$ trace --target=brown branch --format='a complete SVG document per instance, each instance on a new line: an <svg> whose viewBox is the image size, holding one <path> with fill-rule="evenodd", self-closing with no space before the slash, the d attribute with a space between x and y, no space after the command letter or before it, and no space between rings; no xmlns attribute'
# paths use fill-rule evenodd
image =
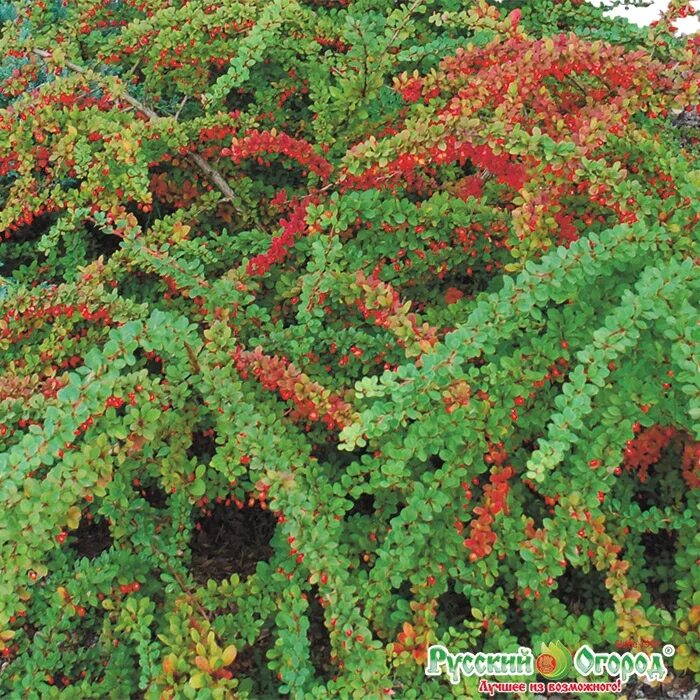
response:
<svg viewBox="0 0 700 700"><path fill-rule="evenodd" d="M201 374L201 369L197 359L197 357L192 348L186 341L183 341L185 348L187 352L191 367L196 374Z"/></svg>
<svg viewBox="0 0 700 700"><path fill-rule="evenodd" d="M423 0L414 0L411 6L407 8L405 16L395 29L389 41L384 48L376 65L380 65L386 55L388 49L392 47L394 42L397 38L402 29L406 26L414 11L418 8L422 1Z"/></svg>
<svg viewBox="0 0 700 700"><path fill-rule="evenodd" d="M207 178L222 194L225 200L232 204L235 211L241 213L239 208L235 204L235 194L222 175L212 167L210 163L198 153L188 153L187 158L195 164L204 174ZM124 90L119 97L153 121L160 119L159 115L152 109ZM71 71L98 79L103 76L67 60L64 64ZM51 58L51 53L41 49L33 49L34 54L45 60Z"/></svg>
<svg viewBox="0 0 700 700"><path fill-rule="evenodd" d="M224 197L233 207L236 212L240 214L241 210L235 205L235 194L221 174L211 166L207 160L198 153L188 153L188 158L195 163L210 181L222 193Z"/></svg>

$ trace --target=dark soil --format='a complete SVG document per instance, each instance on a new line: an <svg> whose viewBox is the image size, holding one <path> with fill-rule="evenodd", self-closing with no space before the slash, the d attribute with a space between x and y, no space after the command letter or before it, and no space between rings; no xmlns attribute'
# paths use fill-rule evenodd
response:
<svg viewBox="0 0 700 700"><path fill-rule="evenodd" d="M271 558L273 551L270 541L274 533L276 522L275 517L268 511L256 506L239 509L234 506L226 506L222 504L213 507L211 516L200 518L197 522L201 525L201 529L195 529L190 545L192 553L191 568L194 577L198 582L203 583L210 579L221 581L236 573L243 579L255 571L258 562L267 561Z"/></svg>
<svg viewBox="0 0 700 700"><path fill-rule="evenodd" d="M318 677L327 681L332 677L331 647L330 636L324 620L324 610L318 599L319 592L317 586L313 586L308 594L309 606L308 615L310 622L309 635L311 661Z"/></svg>
<svg viewBox="0 0 700 700"><path fill-rule="evenodd" d="M155 484L151 484L144 487L136 487L137 493L147 501L152 508L159 509L163 509L167 507L168 501L168 497L164 490Z"/></svg>
<svg viewBox="0 0 700 700"><path fill-rule="evenodd" d="M79 526L72 534L70 538L70 545L75 551L79 557L95 558L104 551L110 548L112 544L112 539L108 524L103 520L89 520L84 516L80 522Z"/></svg>
<svg viewBox="0 0 700 700"><path fill-rule="evenodd" d="M471 604L468 598L463 594L456 591L454 581L450 580L447 591L438 598L437 617L438 623L441 628L445 630L449 627L452 626L458 629L465 620L472 620L471 611Z"/></svg>
<svg viewBox="0 0 700 700"><path fill-rule="evenodd" d="M609 592L605 586L605 574L596 570L592 566L588 573L577 567L568 567L557 580L558 587L554 594L564 604L572 615L586 615L591 616L596 609L608 609L612 607L613 603Z"/></svg>

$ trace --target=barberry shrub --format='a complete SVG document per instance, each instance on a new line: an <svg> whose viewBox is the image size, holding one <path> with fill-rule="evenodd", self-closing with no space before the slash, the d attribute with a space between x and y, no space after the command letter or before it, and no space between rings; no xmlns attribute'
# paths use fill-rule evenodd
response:
<svg viewBox="0 0 700 700"><path fill-rule="evenodd" d="M694 113L698 103L698 37L676 38L672 21L693 9L674 0L659 23L643 31L578 0L513 3L363 0L41 0L0 3L0 490L4 510L0 522L0 694L4 697L78 698L475 697L474 683L424 677L426 645L439 642L461 651L507 651L543 642L650 651L674 644L673 673L697 678L700 668L699 417L695 242L700 213L696 136L676 127L678 113Z"/></svg>

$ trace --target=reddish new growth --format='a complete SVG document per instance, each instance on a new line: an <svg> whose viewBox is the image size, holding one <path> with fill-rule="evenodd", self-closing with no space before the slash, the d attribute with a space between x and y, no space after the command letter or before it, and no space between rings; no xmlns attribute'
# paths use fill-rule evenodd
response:
<svg viewBox="0 0 700 700"><path fill-rule="evenodd" d="M267 273L272 266L283 261L286 257L298 238L304 233L307 227L306 218L307 207L315 200L310 195L294 205L287 219L281 219L282 233L272 238L271 242L266 252L253 257L249 262L246 269L247 274L261 276Z"/></svg>
<svg viewBox="0 0 700 700"><path fill-rule="evenodd" d="M219 155L235 164L252 161L261 166L271 166L269 156L282 155L296 161L307 172L312 172L324 181L330 176L334 167L322 156L318 154L310 143L274 129L269 131L249 130L241 137L232 137L230 146L218 147L215 142L230 137L235 130L239 113L234 111L223 117L231 123L200 129L199 142L211 142L201 153L207 158ZM248 274L263 275L276 263L281 262L299 234L305 229L304 207L295 207L287 220L280 221L284 232L274 238L268 251L254 258L248 265ZM167 180L163 174L154 174L151 185L155 195L164 201L170 201L181 206L186 206L199 195L198 188L187 181L183 185ZM182 155L193 150L193 146L183 146L180 150ZM166 154L162 160L166 162L172 158ZM291 204L298 204L297 199L292 199ZM308 203L312 199L308 197L303 201Z"/></svg>
<svg viewBox="0 0 700 700"><path fill-rule="evenodd" d="M634 439L628 441L624 454L624 464L627 470L636 471L641 482L645 482L648 477L648 469L659 461L663 451L671 444L674 439L680 439L683 443L682 466L682 476L690 488L697 488L700 484L700 443L690 440L688 436L671 426L665 427L656 425L641 431Z"/></svg>
<svg viewBox="0 0 700 700"><path fill-rule="evenodd" d="M426 663L427 655L427 645L423 636L408 622L403 623L402 630L397 637L397 641L391 645L392 652L397 655L403 652L410 652L416 662L420 664Z"/></svg>
<svg viewBox="0 0 700 700"><path fill-rule="evenodd" d="M329 429L341 429L355 420L356 415L351 404L343 398L320 385L298 369L286 358L266 355L260 347L250 351L238 347L231 355L242 378L246 379L251 375L258 379L264 388L271 391L277 391L282 399L294 402L294 408L291 414L292 419L299 421L323 421Z"/></svg>
<svg viewBox="0 0 700 700"><path fill-rule="evenodd" d="M29 338L33 331L41 327L46 320L54 320L61 316L71 320L77 312L84 320L93 321L101 321L106 325L110 325L112 321L109 311L106 307L99 308L93 311L89 310L85 304L64 304L60 303L52 306L39 307L31 305L21 311L16 309L8 311L3 318L4 323L0 323L0 338L11 338L10 342L15 343ZM26 329L22 331L15 330L13 322L19 321Z"/></svg>
<svg viewBox="0 0 700 700"><path fill-rule="evenodd" d="M303 140L294 138L282 132L249 130L243 138L233 140L231 146L221 150L221 156L230 157L232 161L237 163L255 157L259 165L266 165L270 163L264 159L264 154L278 154L287 156L323 179L327 179L333 170L332 165L324 158L315 152L312 145Z"/></svg>
<svg viewBox="0 0 700 700"><path fill-rule="evenodd" d="M426 185L425 177L420 173L433 174L435 166L442 166L456 163L464 166L468 160L478 167L494 175L499 182L515 190L521 189L526 181L526 169L506 154L496 154L488 145L476 145L462 141L454 136L446 136L443 141L412 154L402 154L383 167L372 165L359 175L346 174L340 190L391 189L399 184L407 190L421 191ZM481 183L477 188L471 180L464 179L460 195L464 198L481 193Z"/></svg>
<svg viewBox="0 0 700 700"><path fill-rule="evenodd" d="M507 501L509 490L508 479L516 473L510 465L503 468L496 467L491 470L490 482L483 487L483 504L475 507L473 512L476 517L470 521L470 537L464 540L464 545L471 550L470 560L474 561L490 554L497 537L492 528L496 515L501 512L508 513Z"/></svg>
<svg viewBox="0 0 700 700"><path fill-rule="evenodd" d="M696 442L688 441L684 447L682 458L682 474L684 479L690 488L700 488L700 442Z"/></svg>

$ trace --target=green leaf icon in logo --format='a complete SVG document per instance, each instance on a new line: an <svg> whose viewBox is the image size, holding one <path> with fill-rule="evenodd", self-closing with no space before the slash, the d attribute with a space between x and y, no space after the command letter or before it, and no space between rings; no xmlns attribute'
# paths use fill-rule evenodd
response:
<svg viewBox="0 0 700 700"><path fill-rule="evenodd" d="M572 664L572 660L570 652L559 641L555 641L548 644L542 643L540 655L536 658L536 668L538 673L542 676L550 680L558 680L565 677L568 673Z"/></svg>

